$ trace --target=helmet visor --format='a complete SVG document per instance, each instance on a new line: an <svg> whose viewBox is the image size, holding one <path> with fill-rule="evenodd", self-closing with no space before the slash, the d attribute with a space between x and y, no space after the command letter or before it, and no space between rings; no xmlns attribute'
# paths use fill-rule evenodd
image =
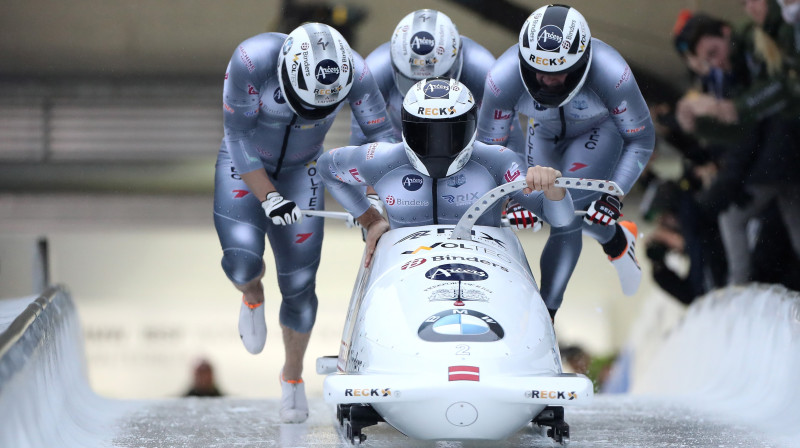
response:
<svg viewBox="0 0 800 448"><path fill-rule="evenodd" d="M474 115L468 114L458 121L436 121L417 118L404 112L403 123L403 135L406 143L417 155L428 171L431 177L436 178L445 177L449 167L458 154L469 145L473 138L476 130L476 120Z"/></svg>

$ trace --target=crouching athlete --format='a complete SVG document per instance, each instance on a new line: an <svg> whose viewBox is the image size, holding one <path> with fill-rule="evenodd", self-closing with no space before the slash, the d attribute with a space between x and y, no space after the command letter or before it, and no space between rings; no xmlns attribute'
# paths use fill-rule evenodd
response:
<svg viewBox="0 0 800 448"><path fill-rule="evenodd" d="M375 143L334 149L319 158L318 165L324 183L334 198L368 230L366 265L370 263L375 246L381 234L392 228L438 224L456 224L474 200L493 188L519 178L524 162L513 151L501 146L488 145L475 141L477 125L477 105L469 89L457 80L445 78L420 80L405 95L402 112L402 143ZM536 166L527 171L528 188L509 195L555 227L567 226L573 220L574 210L569 192L553 184L562 173L552 168ZM364 185L372 186L387 206L388 223L370 205L363 189ZM497 203L479 218L477 225L500 226L501 204Z"/></svg>

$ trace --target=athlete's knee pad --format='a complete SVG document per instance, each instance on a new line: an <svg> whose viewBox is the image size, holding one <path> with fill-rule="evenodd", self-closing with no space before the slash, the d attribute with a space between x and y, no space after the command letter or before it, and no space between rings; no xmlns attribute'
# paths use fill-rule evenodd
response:
<svg viewBox="0 0 800 448"><path fill-rule="evenodd" d="M261 275L263 268L263 261L261 257L250 251L242 249L231 248L223 250L222 267L226 275L234 284L241 285L248 283Z"/></svg>
<svg viewBox="0 0 800 448"><path fill-rule="evenodd" d="M304 289L293 295L289 295L283 294L279 315L279 319L281 324L295 331L302 333L307 333L311 331L315 322L318 304L318 300L315 291L315 283L310 283Z"/></svg>

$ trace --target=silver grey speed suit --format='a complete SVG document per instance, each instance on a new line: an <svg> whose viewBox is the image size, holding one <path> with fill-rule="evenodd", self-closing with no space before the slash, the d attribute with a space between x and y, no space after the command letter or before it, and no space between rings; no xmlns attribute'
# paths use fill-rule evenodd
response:
<svg viewBox="0 0 800 448"><path fill-rule="evenodd" d="M437 224L456 224L471 204L490 189L513 180L521 180L525 178L521 159L511 150L500 146L486 145L476 142L470 159L460 171L446 178L433 179L415 170L407 158L403 144L372 143L367 145L342 147L328 152L319 158L318 165L323 181L332 195L348 212L357 217L366 212L370 205L361 186L371 185L383 200L391 228ZM569 224L573 218L573 210L569 194L561 201L548 201L540 191L525 195L519 191L510 195L555 227ZM499 203L479 217L477 225L500 226L501 211Z"/></svg>
<svg viewBox="0 0 800 448"><path fill-rule="evenodd" d="M556 168L566 176L614 180L627 194L641 174L651 155L655 144L655 133L649 111L628 65L618 52L600 40L592 38L591 66L584 85L571 101L559 108L545 108L535 102L527 91L520 76L518 46L514 45L499 58L488 75L478 122L478 140L486 143L501 144L508 139L509 116L516 111L529 117L526 139L526 159L528 166L539 165ZM581 228L601 243L607 243L614 235L616 227L582 224L582 217L576 217L568 227L552 230L541 259L542 294L549 309L556 310L561 304L566 287L582 249ZM572 196L576 210L586 209L601 193L574 191ZM492 115L498 110L504 113Z"/></svg>
<svg viewBox="0 0 800 448"><path fill-rule="evenodd" d="M404 94L399 91L394 80L394 72L390 50L390 42L385 42L367 56L365 60L375 79L382 95L386 102L387 113L391 122L395 141L401 141L401 111ZM485 78L495 61L495 57L484 47L465 36L461 36L461 51L463 62L459 79L472 93L474 98L479 101L483 96ZM513 124L510 141L502 144L514 150L523 151L524 139L516 114L512 117L508 117ZM362 145L373 141L365 136L360 127L360 122L355 117L351 117L351 145Z"/></svg>
<svg viewBox="0 0 800 448"><path fill-rule="evenodd" d="M316 168L316 159L323 151L323 141L334 120L335 112L322 120L311 121L298 117L288 106L279 87L277 66L278 56L286 36L279 33L264 33L245 40L235 50L225 75L223 104L224 136L216 164L214 210L214 221L223 251L222 266L229 279L236 284L244 284L258 277L262 270L265 246L264 235L269 239L277 269L279 287L282 295L280 323L302 334L311 331L316 315L315 275L319 264L323 232L323 219L305 217L300 224L284 226L275 225L266 217L258 199L250 192L240 175L259 169L265 169L270 180L282 196L293 201L302 209L322 209L324 205L323 186ZM377 142L391 139L391 127L388 122L383 100L362 58L354 53L354 82L348 97L354 113L362 124L363 131ZM356 98L370 98L356 106Z"/></svg>

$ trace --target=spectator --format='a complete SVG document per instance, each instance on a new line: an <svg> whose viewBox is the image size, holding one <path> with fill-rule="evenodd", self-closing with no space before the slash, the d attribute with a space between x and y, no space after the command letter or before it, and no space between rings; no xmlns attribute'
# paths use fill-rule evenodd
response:
<svg viewBox="0 0 800 448"><path fill-rule="evenodd" d="M197 397L219 397L223 395L218 388L215 382L213 368L208 360L204 359L200 359L195 366L193 370L193 379L191 387L184 395L186 397L192 396Z"/></svg>

